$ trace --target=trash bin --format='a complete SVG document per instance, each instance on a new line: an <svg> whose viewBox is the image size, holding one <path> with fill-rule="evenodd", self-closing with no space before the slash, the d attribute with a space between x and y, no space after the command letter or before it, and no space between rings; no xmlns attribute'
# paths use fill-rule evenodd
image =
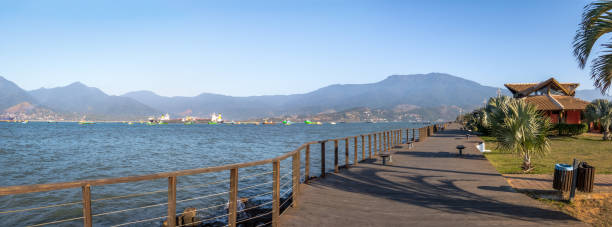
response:
<svg viewBox="0 0 612 227"><path fill-rule="evenodd" d="M555 166L553 184L553 188L558 190L565 191L570 191L571 189L572 182L573 176L573 170L572 165L566 164L556 164Z"/></svg>
<svg viewBox="0 0 612 227"><path fill-rule="evenodd" d="M589 165L585 162L583 162L578 168L578 173L576 185L578 190L584 192L592 192L593 190L594 181L595 169L594 167Z"/></svg>

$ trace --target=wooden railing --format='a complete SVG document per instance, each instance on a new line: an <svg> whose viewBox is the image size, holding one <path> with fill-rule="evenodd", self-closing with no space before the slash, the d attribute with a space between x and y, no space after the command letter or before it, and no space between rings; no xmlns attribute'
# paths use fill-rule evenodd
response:
<svg viewBox="0 0 612 227"><path fill-rule="evenodd" d="M49 222L35 225L36 226L83 219L83 226L92 227L91 187L97 186L153 180L166 178L168 183L167 198L167 213L166 218L168 226L176 227L177 182L179 177L191 175L224 171L230 170L229 180L228 225L233 227L237 224L238 179L240 169L248 167L263 165L272 165L272 174L273 178L272 189L272 217L271 226L278 226L279 222L281 202L280 187L280 162L291 157L292 161L291 168L292 181L291 206L296 208L299 203L300 183L306 183L313 178L310 176L311 158L311 145L319 144L321 150L320 167L321 165L320 177L325 177L326 173L325 161L326 153L326 144L332 142L334 147L334 165L333 172L339 172L339 141L344 141L344 155L345 162L343 167L349 168L350 140L353 140L353 166L366 159L366 146L368 151L368 159L377 156L383 152L388 152L396 145L403 143L404 135L406 142L423 141L432 134L432 125L420 128L411 128L385 131L355 136L324 140L305 143L292 151L271 159L213 167L192 169L144 175L68 182L43 184L0 187L0 196L50 191L77 188L81 188L82 197L81 201L82 207L82 217ZM55 206L49 206L20 210L0 211L0 213L17 213L24 211ZM304 182L301 182L301 154L304 150ZM358 160L358 141L361 137L361 160Z"/></svg>

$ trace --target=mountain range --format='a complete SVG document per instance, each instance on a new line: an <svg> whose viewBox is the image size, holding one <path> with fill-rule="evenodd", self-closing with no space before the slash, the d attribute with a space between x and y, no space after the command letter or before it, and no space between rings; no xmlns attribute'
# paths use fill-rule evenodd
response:
<svg viewBox="0 0 612 227"><path fill-rule="evenodd" d="M169 113L175 117L188 116L207 117L213 112L222 113L225 119L234 120L257 119L271 117L320 116L322 120L342 116L356 116L365 113L376 113L379 117L391 120L451 120L458 114L460 109L469 110L482 106L486 99L497 94L499 88L481 85L473 81L442 73L428 73L430 74L392 75L379 82L366 84L338 84L327 86L305 94L238 97L206 93L191 97L176 96L172 97L161 96L149 91L137 91L118 96L107 95L99 89L76 82L66 86L47 89L43 88L30 91L25 91L12 82L0 77L0 114L10 109L13 115L21 109L34 110L38 109L37 113L47 113L51 110L58 114L70 119L79 118L83 116L93 120L131 120L144 119L149 116L158 116L163 113ZM578 90L577 96L587 100L595 96L594 90ZM503 94L508 94L507 89L501 89Z"/></svg>
<svg viewBox="0 0 612 227"><path fill-rule="evenodd" d="M237 97L219 95L206 93L193 97L165 97L157 95L149 91L140 91L127 93L123 96L132 98L154 108L175 113L187 113L195 115L203 115L214 112L221 112L229 119L244 119L271 116L308 115L329 112L335 112L358 107L366 107L378 109L391 109L399 105L412 105L422 108L444 106L454 106L464 108L472 108L482 104L485 99L496 94L498 89L493 87L484 86L472 81L442 73L431 73L429 74L405 75L392 75L377 83L365 84L340 84L332 85L304 94L265 96Z"/></svg>

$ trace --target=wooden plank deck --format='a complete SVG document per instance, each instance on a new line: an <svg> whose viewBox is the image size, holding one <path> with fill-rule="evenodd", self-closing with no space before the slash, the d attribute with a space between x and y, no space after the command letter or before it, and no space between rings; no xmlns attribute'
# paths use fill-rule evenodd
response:
<svg viewBox="0 0 612 227"><path fill-rule="evenodd" d="M371 159L336 174L328 174L325 178L316 180L307 185L302 185L299 207L289 208L281 217L280 222L281 226L465 226L490 226L494 225L531 226L553 225L558 226L580 226L584 224L569 216L513 190L506 181L475 148L478 138L470 137L469 142L455 124L445 130L417 144L409 151L406 145L396 149L391 165L383 166L380 159ZM455 146L461 144L466 146L463 157L457 157Z"/></svg>

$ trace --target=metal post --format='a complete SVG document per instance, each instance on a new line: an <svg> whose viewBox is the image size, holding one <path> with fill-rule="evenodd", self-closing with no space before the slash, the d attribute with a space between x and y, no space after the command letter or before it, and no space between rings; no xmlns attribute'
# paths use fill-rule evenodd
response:
<svg viewBox="0 0 612 227"><path fill-rule="evenodd" d="M92 227L92 222L91 201L91 194L90 185L88 184L84 186L83 185L82 190L83 218L83 223L84 227Z"/></svg>
<svg viewBox="0 0 612 227"><path fill-rule="evenodd" d="M573 168L573 172L571 189L569 199L570 203L571 202L573 201L575 194L577 179L578 171L577 169L580 164L574 157L572 166Z"/></svg>

